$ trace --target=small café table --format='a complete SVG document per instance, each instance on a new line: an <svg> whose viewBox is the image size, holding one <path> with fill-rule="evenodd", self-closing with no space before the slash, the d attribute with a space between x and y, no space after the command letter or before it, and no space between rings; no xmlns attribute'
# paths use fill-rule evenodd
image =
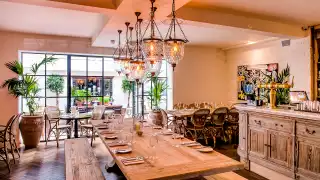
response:
<svg viewBox="0 0 320 180"><path fill-rule="evenodd" d="M125 154L119 154L115 152L120 146L109 146L109 143L120 142L116 139L114 140L106 139L104 130L98 128L104 122L101 120L97 120L92 122L92 124L104 144L118 166L128 180L159 179L186 179L227 172L244 168L244 164L217 152L213 150L212 152L204 153L200 152L196 149L182 145L181 143L193 143L192 141L186 138L181 139L173 139L171 135L165 135L161 134L162 130L157 130L147 125L143 127L143 132L142 136L139 136L133 131L133 139L132 152ZM123 136L132 132L133 122L132 118L124 119L123 130L116 132L117 137ZM128 165L124 165L122 159L136 157L143 157L145 162L140 164ZM150 142L151 136L153 139L155 135L157 137L158 141L157 145L152 148L150 146ZM149 159L152 155L156 155L156 160ZM179 147L175 146L180 143Z"/></svg>
<svg viewBox="0 0 320 180"><path fill-rule="evenodd" d="M64 115L59 116L60 120L67 120L67 123L71 121L74 121L74 138L78 138L79 137L78 134L78 122L79 120L90 119L91 117L92 116L86 113L82 114L76 115L75 116L70 114ZM68 139L70 139L71 135L72 134L68 134Z"/></svg>

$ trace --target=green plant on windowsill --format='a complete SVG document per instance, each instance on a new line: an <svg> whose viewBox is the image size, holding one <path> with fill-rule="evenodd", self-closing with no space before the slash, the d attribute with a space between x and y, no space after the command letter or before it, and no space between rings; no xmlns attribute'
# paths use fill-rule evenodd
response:
<svg viewBox="0 0 320 180"><path fill-rule="evenodd" d="M165 92L168 87L166 80L158 78L156 75L155 77L151 77L152 84L152 88L147 92L148 96L148 101L149 99L152 103L152 107L153 111L159 111L160 109L160 103L162 99L163 101L162 96L164 92Z"/></svg>
<svg viewBox="0 0 320 180"><path fill-rule="evenodd" d="M109 96L105 96L102 98L103 97L98 97L99 102L102 102L102 100L104 104L108 104L110 102L111 98Z"/></svg>
<svg viewBox="0 0 320 180"><path fill-rule="evenodd" d="M91 92L86 90L87 89L81 89L81 90L76 88L72 88L71 90L71 94L72 96L75 100L76 101L80 102L81 103L85 102L87 99L87 95L88 97L88 102L91 101L91 97L89 97L93 95L92 94Z"/></svg>

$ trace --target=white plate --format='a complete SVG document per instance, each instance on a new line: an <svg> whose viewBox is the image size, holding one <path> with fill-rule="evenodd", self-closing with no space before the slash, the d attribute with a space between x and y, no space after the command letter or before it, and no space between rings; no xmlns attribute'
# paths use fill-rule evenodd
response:
<svg viewBox="0 0 320 180"><path fill-rule="evenodd" d="M165 135L173 135L173 132L171 131L163 131L162 134Z"/></svg>
<svg viewBox="0 0 320 180"><path fill-rule="evenodd" d="M121 154L128 153L132 152L132 149L130 148L126 149L119 149L115 150L117 154L118 153Z"/></svg>
<svg viewBox="0 0 320 180"><path fill-rule="evenodd" d="M205 153L213 152L213 149L210 147L204 147L206 148L196 149L199 151Z"/></svg>

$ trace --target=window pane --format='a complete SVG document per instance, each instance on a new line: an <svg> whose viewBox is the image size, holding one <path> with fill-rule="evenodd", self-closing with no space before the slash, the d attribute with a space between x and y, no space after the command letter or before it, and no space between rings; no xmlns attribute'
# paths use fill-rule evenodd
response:
<svg viewBox="0 0 320 180"><path fill-rule="evenodd" d="M104 80L104 96L110 96L108 97L112 96L112 79L106 78ZM124 93L121 91L123 90L119 88L117 92L118 93Z"/></svg>
<svg viewBox="0 0 320 180"><path fill-rule="evenodd" d="M27 74L27 73L29 74L31 73L31 69L32 65L36 63L40 63L45 57L45 54L36 54L22 53L22 61L24 69L24 73ZM37 75L44 75L45 73L45 65L41 66L40 67L38 70Z"/></svg>
<svg viewBox="0 0 320 180"><path fill-rule="evenodd" d="M160 71L160 75L159 73L158 77L166 77L167 75L167 67L166 69L167 65L167 62L163 60L162 63L161 70Z"/></svg>
<svg viewBox="0 0 320 180"><path fill-rule="evenodd" d="M88 76L102 76L102 60L103 60L102 58L90 57L88 59Z"/></svg>
<svg viewBox="0 0 320 180"><path fill-rule="evenodd" d="M88 75L86 74L87 68L86 70L87 64L87 57L73 56L71 56L71 75L73 76L75 75L80 76L84 76Z"/></svg>
<svg viewBox="0 0 320 180"><path fill-rule="evenodd" d="M46 96L49 97L66 97L67 95L67 77L65 77L57 75L58 76L47 76L46 89Z"/></svg>
<svg viewBox="0 0 320 180"><path fill-rule="evenodd" d="M89 91L88 95L93 96L102 96L102 90L101 92L102 88L101 86L102 84L102 77L88 77L88 85L87 83L88 93Z"/></svg>
<svg viewBox="0 0 320 180"><path fill-rule="evenodd" d="M67 106L67 98L46 98L46 102L47 106L54 106L59 107L59 108L62 113L66 112Z"/></svg>
<svg viewBox="0 0 320 180"><path fill-rule="evenodd" d="M45 97L45 90L46 92L45 83L45 76L36 76L37 82L38 82L38 86L40 89L39 93L37 94L39 98L40 97Z"/></svg>
<svg viewBox="0 0 320 180"><path fill-rule="evenodd" d="M56 74L63 75L67 75L67 56L65 55L55 55L52 57L57 58L54 62L55 63L48 63L46 69L47 69L47 73L45 74L49 75ZM47 56L52 56L48 54Z"/></svg>

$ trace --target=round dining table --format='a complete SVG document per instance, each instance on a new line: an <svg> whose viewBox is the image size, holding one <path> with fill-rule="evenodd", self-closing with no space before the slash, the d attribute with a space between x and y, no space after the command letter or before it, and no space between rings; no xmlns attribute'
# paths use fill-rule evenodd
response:
<svg viewBox="0 0 320 180"><path fill-rule="evenodd" d="M90 119L91 117L92 116L86 113L85 114L73 115L69 114L65 115L61 115L59 118L61 119L59 120L67 120L67 125L70 121L74 121L74 138L78 138L79 137L78 134L78 122L79 120ZM68 139L72 138L71 137L71 134L68 134Z"/></svg>

